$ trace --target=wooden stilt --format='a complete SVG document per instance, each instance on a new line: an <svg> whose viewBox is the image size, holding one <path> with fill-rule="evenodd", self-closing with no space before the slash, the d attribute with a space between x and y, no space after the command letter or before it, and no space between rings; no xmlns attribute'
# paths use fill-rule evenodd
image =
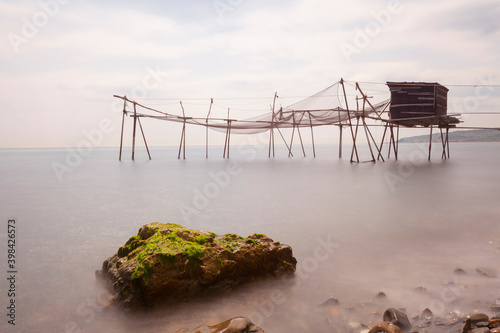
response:
<svg viewBox="0 0 500 333"><path fill-rule="evenodd" d="M394 137L393 126L394 125L390 124L390 136L389 145L388 154L387 158L389 159L390 158L391 150L391 145L395 146L394 145Z"/></svg>
<svg viewBox="0 0 500 333"><path fill-rule="evenodd" d="M431 153L432 141L432 125L430 125L430 132L429 147L429 152L428 159L430 162L431 157Z"/></svg>
<svg viewBox="0 0 500 333"><path fill-rule="evenodd" d="M280 127L275 128L279 131L278 132L280 135L289 152L289 157L290 155L294 156L293 155L291 152L291 147L289 147L282 133L279 128Z"/></svg>
<svg viewBox="0 0 500 333"><path fill-rule="evenodd" d="M180 147L179 145L178 159L180 159L182 148L184 140L185 132L185 125L186 125L184 121L182 130L181 134ZM185 155L184 158L185 160Z"/></svg>
<svg viewBox="0 0 500 333"><path fill-rule="evenodd" d="M301 147L303 152L303 156L306 157L305 149L303 143L302 136L301 138L300 125L301 123L305 113L303 112L298 124L297 125L297 131L299 136L300 144L301 142Z"/></svg>
<svg viewBox="0 0 500 333"><path fill-rule="evenodd" d="M180 103L183 115L182 120L183 118L183 127L182 131L180 144L178 156L178 159L180 159L181 151L182 149L183 155L183 159L185 159L186 133L186 119L191 119L191 117L185 117L185 112L181 100Z"/></svg>
<svg viewBox="0 0 500 333"><path fill-rule="evenodd" d="M389 123L385 123L387 124L385 125L383 134L380 147L379 154L377 158L377 161L381 156L384 143L385 137ZM389 148L390 146L390 140L389 142Z"/></svg>
<svg viewBox="0 0 500 333"><path fill-rule="evenodd" d="M292 112L292 122L293 120L292 127L292 132L289 151L288 157L293 156L292 153L292 148L294 136L296 124L295 121L295 112Z"/></svg>
<svg viewBox="0 0 500 333"><path fill-rule="evenodd" d="M351 135L353 142L353 153L355 152L356 158L359 163L359 159L357 149L355 142L355 135L352 128L352 124L348 104L344 83L344 81L341 77L340 84L342 85L344 97L346 105L346 111L348 116L348 120L351 133ZM353 154L351 154L351 161L352 163L352 156Z"/></svg>
<svg viewBox="0 0 500 333"><path fill-rule="evenodd" d="M139 125L142 135L145 145L149 158L151 161L151 157L150 153L146 140L144 132L142 126L140 119L139 117L138 119Z"/></svg>
<svg viewBox="0 0 500 333"><path fill-rule="evenodd" d="M122 151L123 141L124 123L125 116L127 112L126 109L126 97L125 95L124 104L122 115L122 122L121 133L120 148L119 157L119 161L121 161Z"/></svg>
<svg viewBox="0 0 500 333"><path fill-rule="evenodd" d="M340 133L339 136L339 159L342 158L342 131L343 127L341 123L339 126Z"/></svg>
<svg viewBox="0 0 500 333"><path fill-rule="evenodd" d="M269 151L268 156L270 159L271 155L271 150L272 148L273 156L274 158L275 156L274 136L274 135L275 117L275 104L277 96L277 91L274 96L273 104L272 109L272 117L270 129L269 147Z"/></svg>
<svg viewBox="0 0 500 333"><path fill-rule="evenodd" d="M372 162L375 162L375 157L373 153L372 147L370 142L370 138L368 132L367 126L365 121L365 117L362 117L362 123L365 131L365 135L367 139L367 141L372 158Z"/></svg>
<svg viewBox="0 0 500 333"><path fill-rule="evenodd" d="M209 132L208 122L209 116L211 112L211 110L213 103L213 98L211 98L211 100L209 110L206 119L206 157L208 160L208 130Z"/></svg>
<svg viewBox="0 0 500 333"><path fill-rule="evenodd" d="M446 136L447 150L448 158L450 158L449 140L449 127L447 127L446 130Z"/></svg>
<svg viewBox="0 0 500 333"><path fill-rule="evenodd" d="M231 130L231 126L232 122L230 119L228 122L228 141L227 154L227 158L231 157L230 156L230 146Z"/></svg>
<svg viewBox="0 0 500 333"><path fill-rule="evenodd" d="M136 113L136 104L134 101L134 116L133 133L132 151L132 160L134 160L135 156L135 145L136 127L137 118Z"/></svg>
<svg viewBox="0 0 500 333"><path fill-rule="evenodd" d="M447 159L446 152L446 145L445 136L444 138L442 127L439 127L441 139L442 149L442 154L441 158L443 159Z"/></svg>
<svg viewBox="0 0 500 333"><path fill-rule="evenodd" d="M358 130L359 124L359 116L356 116L357 122L355 131L353 139L353 149L352 149L350 162L352 163L353 161L353 157L356 151L356 162L359 163L359 158L357 152L356 142Z"/></svg>
<svg viewBox="0 0 500 333"><path fill-rule="evenodd" d="M394 150L396 162L398 160L399 144L399 123L397 126L397 138L395 144L395 148Z"/></svg>
<svg viewBox="0 0 500 333"><path fill-rule="evenodd" d="M315 147L314 136L312 123L311 114L312 113L308 112L309 119L311 131L312 144L313 152L313 157L315 158L316 156L315 151Z"/></svg>

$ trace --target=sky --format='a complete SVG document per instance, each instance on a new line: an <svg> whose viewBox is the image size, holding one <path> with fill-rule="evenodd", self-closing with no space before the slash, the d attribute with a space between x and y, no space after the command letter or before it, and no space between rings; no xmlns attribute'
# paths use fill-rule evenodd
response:
<svg viewBox="0 0 500 333"><path fill-rule="evenodd" d="M0 5L0 86L2 93L2 106L0 112L0 148L74 147L86 140L98 147L114 147L119 146L123 104L112 95L123 95L169 113L181 114L180 100L189 116L205 116L212 97L214 101L213 117L226 116L228 107L237 120L269 112L275 93L279 95L278 106L285 106L328 87L343 78L348 81L371 82L360 84L375 100L390 97L385 81L438 82L449 87L449 113L461 113L465 126L500 127L500 115L474 115L474 113L500 111L500 73L500 3L496 0L388 1L264 0L117 1L41 0L37 1L1 0ZM142 123L150 146L178 145L181 125L144 118ZM204 128L188 128L187 145L204 145ZM331 129L318 132L318 140L323 143L336 142ZM130 119L126 119L125 145L131 145ZM213 143L223 145L223 138ZM421 134L409 131L406 136Z"/></svg>

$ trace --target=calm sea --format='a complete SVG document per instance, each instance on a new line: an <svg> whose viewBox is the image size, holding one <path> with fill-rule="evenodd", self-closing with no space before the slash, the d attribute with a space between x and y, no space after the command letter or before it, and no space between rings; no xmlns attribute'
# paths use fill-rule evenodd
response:
<svg viewBox="0 0 500 333"><path fill-rule="evenodd" d="M451 159L443 160L436 144L431 162L427 162L427 145L401 144L399 161L351 164L349 147L344 147L343 158L338 159L338 146L316 146L316 159L308 146L305 159L297 149L291 159L281 147L270 160L265 147L236 147L231 149L231 159L222 159L222 147L212 147L206 160L204 147L187 147L185 160L177 160L177 148L152 148L153 160L148 160L144 150L138 149L135 162L130 160L130 150L125 151L122 162L118 162L118 149L95 149L82 155L63 149L0 149L0 182L1 222L0 235L2 332L174 332L182 327L193 328L206 323L213 324L235 316L249 316L267 332L326 331L342 319L369 324L378 319L387 307L404 307L412 317L428 307L437 314L478 310L490 313L489 305L500 297L500 279L479 275L475 268L496 269L500 258L500 143L451 144ZM299 264L294 281L277 281L248 286L229 295L138 315L104 307L106 295L96 283L95 270L143 225L153 221L178 223L190 228L243 235L262 233L292 247ZM16 220L16 326L8 325L8 311L7 224L9 219ZM341 302L335 307L318 306L332 296ZM361 147L360 159L369 160L367 148ZM462 268L468 274L454 275L455 268ZM385 292L387 299L376 299L378 292Z"/></svg>

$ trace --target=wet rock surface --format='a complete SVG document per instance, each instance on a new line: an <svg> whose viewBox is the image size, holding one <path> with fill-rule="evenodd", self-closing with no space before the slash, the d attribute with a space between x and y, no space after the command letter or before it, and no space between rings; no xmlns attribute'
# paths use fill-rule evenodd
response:
<svg viewBox="0 0 500 333"><path fill-rule="evenodd" d="M140 228L137 235L132 237L111 257L105 260L101 270L96 271L96 276L105 282L121 305L127 308L139 307L146 308L175 301L188 300L209 292L218 293L229 290L238 285L260 279L293 274L297 263L289 246L275 242L263 234L254 234L246 238L233 234L218 235L205 231L191 230L176 224L151 223Z"/></svg>
<svg viewBox="0 0 500 333"><path fill-rule="evenodd" d="M253 324L248 318L244 317L235 317L219 324L210 326L206 325L200 326L192 330L186 329L182 329L177 331L176 333L266 333L260 328Z"/></svg>

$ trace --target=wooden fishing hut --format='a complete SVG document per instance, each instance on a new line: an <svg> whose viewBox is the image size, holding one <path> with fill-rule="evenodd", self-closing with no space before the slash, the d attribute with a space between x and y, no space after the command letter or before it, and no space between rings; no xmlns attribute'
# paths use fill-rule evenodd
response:
<svg viewBox="0 0 500 333"><path fill-rule="evenodd" d="M430 161L432 142L432 135L433 127L439 128L441 135L441 141L443 150L442 155L443 159L449 158L449 142L448 137L449 129L455 127L461 121L457 118L447 114L447 98L448 88L438 83L416 82L387 82L391 95L391 102L389 112L389 119L385 120L386 124L386 128L384 132L384 138L388 127L390 131L389 155L392 143L397 160L397 142L399 138L399 126L410 127L430 127L429 154L428 158ZM397 139L395 139L393 127L397 127Z"/></svg>

